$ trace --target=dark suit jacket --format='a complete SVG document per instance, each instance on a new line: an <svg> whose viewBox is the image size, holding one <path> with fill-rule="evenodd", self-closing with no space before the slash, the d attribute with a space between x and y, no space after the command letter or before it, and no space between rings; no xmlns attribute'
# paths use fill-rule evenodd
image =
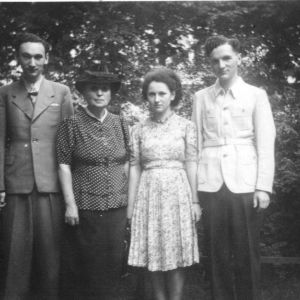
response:
<svg viewBox="0 0 300 300"><path fill-rule="evenodd" d="M73 113L70 91L67 86L54 82L43 79L36 101L34 109L26 89L22 81L18 81L0 88L0 191L5 191L9 194L15 194L30 193L35 183L39 192L51 193L60 191L57 173L57 165L55 151L55 145L56 133L58 125L63 119Z"/></svg>

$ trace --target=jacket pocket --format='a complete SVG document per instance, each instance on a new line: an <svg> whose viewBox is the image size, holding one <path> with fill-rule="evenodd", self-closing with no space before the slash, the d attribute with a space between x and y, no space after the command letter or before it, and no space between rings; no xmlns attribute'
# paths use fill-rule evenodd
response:
<svg viewBox="0 0 300 300"><path fill-rule="evenodd" d="M220 164L217 158L213 157L204 157L202 161L201 159L198 165L198 170L197 175L198 183L208 183L209 185L213 185L219 181L220 174L221 170L220 168Z"/></svg>
<svg viewBox="0 0 300 300"><path fill-rule="evenodd" d="M217 114L215 110L213 109L208 109L210 110L206 110L205 117L206 126L207 130L211 131L215 131L217 129L218 121Z"/></svg>
<svg viewBox="0 0 300 300"><path fill-rule="evenodd" d="M257 159L255 155L251 155L244 160L241 165L242 169L242 174L244 183L248 184L246 185L254 186L256 185L257 177Z"/></svg>
<svg viewBox="0 0 300 300"><path fill-rule="evenodd" d="M57 126L60 123L61 119L61 114L60 107L54 106L48 106L46 110L41 114L40 118L41 122L45 123L46 124L51 127L53 126Z"/></svg>
<svg viewBox="0 0 300 300"><path fill-rule="evenodd" d="M52 105L48 106L47 111L50 112L48 111L53 112L60 112L61 108L60 106L50 106Z"/></svg>
<svg viewBox="0 0 300 300"><path fill-rule="evenodd" d="M247 107L233 107L232 109L231 107L231 112L232 120L236 129L244 131L245 130L251 130L252 126L252 117L251 113Z"/></svg>

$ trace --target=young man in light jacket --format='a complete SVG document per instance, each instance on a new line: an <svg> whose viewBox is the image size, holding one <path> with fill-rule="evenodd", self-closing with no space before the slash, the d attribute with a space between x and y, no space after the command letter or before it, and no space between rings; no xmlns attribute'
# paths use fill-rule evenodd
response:
<svg viewBox="0 0 300 300"><path fill-rule="evenodd" d="M274 171L274 150L275 128L272 114L266 91L246 83L238 74L238 69L241 62L240 45L238 39L230 39L223 36L212 36L206 41L205 50L217 79L215 84L196 93L194 99L192 119L196 123L198 132L198 188L200 201L204 210L203 215L205 233L208 241L208 253L210 260L210 275L214 300L255 300L260 299L259 285L260 279L259 232L259 211L268 207L272 190Z"/></svg>

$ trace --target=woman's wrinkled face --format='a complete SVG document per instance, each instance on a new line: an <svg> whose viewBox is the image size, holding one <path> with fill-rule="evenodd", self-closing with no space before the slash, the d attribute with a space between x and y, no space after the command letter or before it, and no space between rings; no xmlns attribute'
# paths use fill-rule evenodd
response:
<svg viewBox="0 0 300 300"><path fill-rule="evenodd" d="M105 108L109 103L111 99L111 88L109 84L105 84L87 83L82 93L83 96L88 105L89 106L93 106L99 108Z"/></svg>
<svg viewBox="0 0 300 300"><path fill-rule="evenodd" d="M171 102L173 101L175 97L175 93L170 91L169 87L165 84L166 83L153 81L149 84L147 94L147 98L150 104L152 112L155 113L159 114L163 114L169 110L171 106Z"/></svg>

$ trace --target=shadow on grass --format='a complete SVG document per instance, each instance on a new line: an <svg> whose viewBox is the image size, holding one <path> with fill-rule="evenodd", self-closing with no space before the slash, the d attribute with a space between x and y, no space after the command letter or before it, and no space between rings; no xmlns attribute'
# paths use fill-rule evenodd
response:
<svg viewBox="0 0 300 300"><path fill-rule="evenodd" d="M276 266L269 264L264 264L262 267L262 300L300 300L300 265L286 265ZM140 271L139 272L135 272L123 279L122 290L119 294L119 296L113 300L152 300L151 284L147 274ZM187 276L184 291L184 300L211 300L209 283L205 275L202 265L197 265L187 270Z"/></svg>
<svg viewBox="0 0 300 300"><path fill-rule="evenodd" d="M262 264L262 300L300 300L300 265L280 265ZM150 280L146 272L141 270L137 271L136 270L121 280L121 285L112 293L116 296L108 300L152 300L152 292ZM186 281L184 291L184 300L211 300L209 283L204 271L203 265L197 265L186 270Z"/></svg>

